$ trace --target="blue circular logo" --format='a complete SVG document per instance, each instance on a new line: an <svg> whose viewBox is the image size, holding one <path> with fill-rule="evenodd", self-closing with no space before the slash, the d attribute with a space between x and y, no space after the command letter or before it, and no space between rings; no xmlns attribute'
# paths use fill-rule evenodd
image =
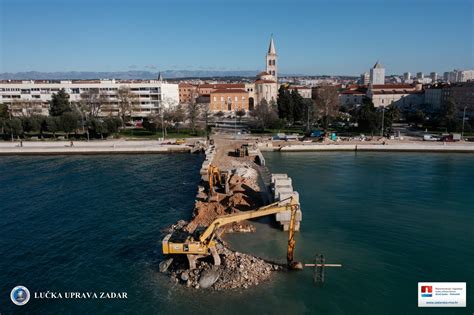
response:
<svg viewBox="0 0 474 315"><path fill-rule="evenodd" d="M19 306L25 305L29 300L30 298L30 293L28 289L26 287L22 286L16 286L16 287L12 289L10 296L11 299L13 303Z"/></svg>

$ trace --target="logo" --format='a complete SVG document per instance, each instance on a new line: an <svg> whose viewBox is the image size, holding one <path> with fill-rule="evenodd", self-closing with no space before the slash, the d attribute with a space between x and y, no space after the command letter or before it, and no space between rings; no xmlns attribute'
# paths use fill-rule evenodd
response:
<svg viewBox="0 0 474 315"><path fill-rule="evenodd" d="M19 306L25 305L29 300L30 298L30 293L28 289L26 287L22 286L16 286L16 287L12 289L10 296L11 299L13 303Z"/></svg>
<svg viewBox="0 0 474 315"><path fill-rule="evenodd" d="M421 286L421 296L424 297L432 297L432 286Z"/></svg>

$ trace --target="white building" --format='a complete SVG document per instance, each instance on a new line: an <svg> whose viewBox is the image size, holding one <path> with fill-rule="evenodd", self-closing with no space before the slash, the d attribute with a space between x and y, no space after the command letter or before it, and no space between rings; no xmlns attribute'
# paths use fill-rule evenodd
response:
<svg viewBox="0 0 474 315"><path fill-rule="evenodd" d="M367 91L367 95L372 101L375 107L386 107L392 104L400 108L409 108L418 105L423 104L424 100L424 96L421 84L412 85L408 84L397 84L375 85L370 84Z"/></svg>
<svg viewBox="0 0 474 315"><path fill-rule="evenodd" d="M364 99L366 96L366 92L361 90L355 89L349 89L339 93L339 105L345 107L350 107L362 104Z"/></svg>
<svg viewBox="0 0 474 315"><path fill-rule="evenodd" d="M444 81L447 82L454 83L463 82L474 81L474 70L455 70L457 69L453 70L453 71L444 73Z"/></svg>
<svg viewBox="0 0 474 315"><path fill-rule="evenodd" d="M409 72L405 72L403 75L403 81L406 82L411 80L411 73Z"/></svg>
<svg viewBox="0 0 474 315"><path fill-rule="evenodd" d="M424 75L423 72L419 72L416 74L416 78L419 80L423 80L424 79Z"/></svg>
<svg viewBox="0 0 474 315"><path fill-rule="evenodd" d="M370 82L370 74L367 72L363 72L365 73L361 74L360 79L360 84L364 85L368 85Z"/></svg>
<svg viewBox="0 0 474 315"><path fill-rule="evenodd" d="M435 83L438 79L438 74L435 72L431 72L430 75L430 77L433 83Z"/></svg>
<svg viewBox="0 0 474 315"><path fill-rule="evenodd" d="M291 86L291 84L288 88L289 91L291 91L295 90L299 93L301 97L308 99L311 99L312 97L312 89L311 87L301 86Z"/></svg>
<svg viewBox="0 0 474 315"><path fill-rule="evenodd" d="M384 84L385 82L385 70L381 64L377 61L375 65L370 70L370 83L377 85Z"/></svg>
<svg viewBox="0 0 474 315"><path fill-rule="evenodd" d="M162 106L166 108L179 104L179 91L178 84L172 84L159 80L111 80L45 81L0 81L0 103L5 103L14 105L21 103L29 103L35 108L34 112L39 114L48 115L49 102L54 94L63 89L70 95L70 100L72 104L78 104L81 100L81 95L86 92L93 90L97 91L103 98L104 103L99 114L101 116L110 116L117 115L119 102L118 93L119 88L128 88L133 95L135 95L134 100L135 105L132 113L132 117L139 118L145 117L155 112ZM25 113L15 112L20 115Z"/></svg>

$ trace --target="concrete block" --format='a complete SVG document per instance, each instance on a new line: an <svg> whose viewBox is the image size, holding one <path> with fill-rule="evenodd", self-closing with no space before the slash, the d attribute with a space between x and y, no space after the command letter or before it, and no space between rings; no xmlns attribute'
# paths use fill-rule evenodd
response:
<svg viewBox="0 0 474 315"><path fill-rule="evenodd" d="M277 197L276 195L275 198L276 200L281 201L279 200L284 200L293 196L299 204L299 196L298 192L294 191L291 193L278 193ZM289 200L284 201L286 202L282 202L279 204L283 205L289 202Z"/></svg>
<svg viewBox="0 0 474 315"><path fill-rule="evenodd" d="M276 178L288 178L288 175L286 174L272 174L271 177L271 183L274 183Z"/></svg>
<svg viewBox="0 0 474 315"><path fill-rule="evenodd" d="M282 222L287 221L289 222L291 218L291 212L289 211L285 211L283 212L282 212L275 214L276 218L276 220ZM301 221L302 219L302 212L301 210L297 210L296 215L296 221Z"/></svg>
<svg viewBox="0 0 474 315"><path fill-rule="evenodd" d="M292 185L292 179L288 177L286 178L275 178L275 179L273 183L274 187L281 186L285 186Z"/></svg>
<svg viewBox="0 0 474 315"><path fill-rule="evenodd" d="M282 225L284 231L288 231L289 229L289 222ZM300 222L296 222L295 225L295 231L299 231L300 229Z"/></svg>
<svg viewBox="0 0 474 315"><path fill-rule="evenodd" d="M275 198L281 194L292 194L293 192L293 187L291 186L279 186L275 188L274 193Z"/></svg>

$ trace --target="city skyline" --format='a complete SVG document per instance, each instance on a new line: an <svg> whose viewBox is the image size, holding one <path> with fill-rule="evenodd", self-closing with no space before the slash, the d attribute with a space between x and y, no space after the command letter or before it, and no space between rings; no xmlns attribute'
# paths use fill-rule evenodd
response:
<svg viewBox="0 0 474 315"><path fill-rule="evenodd" d="M146 1L123 1L118 4L106 0L97 2L72 0L65 4L54 0L45 2L0 0L1 26L0 73L36 71L43 72L90 71L95 72L141 70L154 72L167 70L244 71L260 70L264 61L264 51L273 32L280 61L279 71L283 74L322 75L358 75L369 70L378 59L385 66L387 75L408 72L441 73L457 68L462 69L473 68L472 3L468 1L399 1L387 4L367 0L365 6L344 1L333 3L326 1L292 3L290 8L282 2L231 2L225 5L214 1L206 1L196 5L189 1L161 1L157 3ZM243 18L235 21L234 16Z"/></svg>

